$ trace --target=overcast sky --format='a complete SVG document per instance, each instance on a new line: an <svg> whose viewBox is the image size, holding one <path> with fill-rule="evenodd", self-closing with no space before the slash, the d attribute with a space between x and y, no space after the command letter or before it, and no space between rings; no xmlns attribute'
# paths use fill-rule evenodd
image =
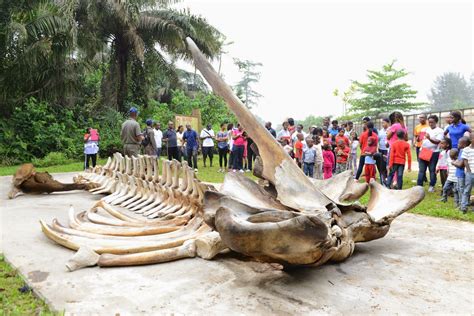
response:
<svg viewBox="0 0 474 316"><path fill-rule="evenodd" d="M342 103L338 97L333 96L334 89L345 90L350 84L350 80L365 80L366 69L376 69L396 58L397 64L411 72L407 80L418 92L418 99L424 102L435 77L445 72L460 72L468 78L473 69L473 42L474 28L473 21L474 9L471 1L400 1L396 3L387 1L366 2L356 1L349 2L335 1L222 1L186 0L178 6L189 8L192 13L201 15L222 32L234 43L226 49L229 53L223 58L222 71L228 84L234 85L241 77L233 63L234 57L263 63L260 82L254 88L264 96L252 111L264 119L278 124L288 116L303 120L307 115L342 115Z"/></svg>

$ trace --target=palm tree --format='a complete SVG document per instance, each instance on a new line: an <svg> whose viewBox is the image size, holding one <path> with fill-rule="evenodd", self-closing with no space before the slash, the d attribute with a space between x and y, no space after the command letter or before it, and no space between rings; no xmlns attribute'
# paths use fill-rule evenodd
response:
<svg viewBox="0 0 474 316"><path fill-rule="evenodd" d="M41 99L46 99L62 102L69 91L73 90L76 85L78 78L77 74L82 64L73 57L75 33L71 31L71 20L64 14L63 7L49 1L35 2L31 5L26 0L18 3L14 1L5 1L2 5L2 9L9 13L8 19L4 19L0 29L2 36L0 56L0 104L4 115L8 115L14 105L31 96Z"/></svg>
<svg viewBox="0 0 474 316"><path fill-rule="evenodd" d="M221 48L220 33L204 19L193 15L186 11L178 11L167 8L170 1L110 0L99 0L95 1L79 0L76 12L76 17L78 25L78 44L87 56L91 57L102 50L105 43L111 48L108 73L105 77L103 92L105 96L105 102L116 105L118 110L125 111L129 90L128 86L130 69L132 62L135 70L152 62L168 76L177 78L176 71L173 65L167 60L168 56L190 60L192 55L186 50L185 38L188 36L192 38L207 57L213 58L218 56Z"/></svg>

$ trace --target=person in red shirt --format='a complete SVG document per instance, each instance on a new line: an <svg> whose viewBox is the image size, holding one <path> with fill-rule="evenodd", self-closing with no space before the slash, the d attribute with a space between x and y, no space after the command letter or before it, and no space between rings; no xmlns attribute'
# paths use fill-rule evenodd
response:
<svg viewBox="0 0 474 316"><path fill-rule="evenodd" d="M361 175L364 170L365 160L365 155L364 153L368 143L368 138L370 137L374 138L375 144L376 147L378 143L378 136L374 130L374 125L373 123L369 121L365 126L364 130L361 134L359 138L361 153L358 168L356 173L355 180L358 181Z"/></svg>
<svg viewBox="0 0 474 316"><path fill-rule="evenodd" d="M304 137L302 133L298 133L297 136L297 140L295 143L294 147L295 151L294 156L299 167L301 168L302 166L303 148L303 141Z"/></svg>
<svg viewBox="0 0 474 316"><path fill-rule="evenodd" d="M338 146L341 139L345 144L345 146L350 147L350 142L348 137L346 136L345 135L345 130L342 128L340 128L338 132L338 135L335 136L335 142Z"/></svg>
<svg viewBox="0 0 474 316"><path fill-rule="evenodd" d="M399 129L396 134L398 139L392 144L390 148L389 167L389 175L387 181L387 185L389 188L391 187L393 178L395 173L397 173L397 185L396 189L401 190L403 183L403 176L406 160L407 157L408 161L408 172L411 172L411 159L412 161L410 146L406 140L405 142L405 130Z"/></svg>
<svg viewBox="0 0 474 316"><path fill-rule="evenodd" d="M346 142L342 139L339 139L336 150L336 169L335 173L338 174L343 172L347 170L348 157L349 157L350 150L349 146L346 146Z"/></svg>
<svg viewBox="0 0 474 316"><path fill-rule="evenodd" d="M367 142L367 146L366 144L365 149L363 152L364 157L365 155L364 164L365 164L364 171L366 182L366 183L370 183L371 179L375 179L376 173L376 167L375 169L376 162L374 156L377 151L377 144L376 137L370 136L372 137L368 137Z"/></svg>

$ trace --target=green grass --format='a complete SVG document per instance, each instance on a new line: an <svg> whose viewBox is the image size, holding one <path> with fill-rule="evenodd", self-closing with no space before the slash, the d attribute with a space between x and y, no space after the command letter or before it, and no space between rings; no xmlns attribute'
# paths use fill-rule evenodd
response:
<svg viewBox="0 0 474 316"><path fill-rule="evenodd" d="M0 314L3 315L58 315L55 313L51 312L46 303L37 297L30 291L23 293L18 290L26 284L18 274L16 270L12 268L9 264L5 262L4 257L1 253L0 256L0 307L1 305Z"/></svg>

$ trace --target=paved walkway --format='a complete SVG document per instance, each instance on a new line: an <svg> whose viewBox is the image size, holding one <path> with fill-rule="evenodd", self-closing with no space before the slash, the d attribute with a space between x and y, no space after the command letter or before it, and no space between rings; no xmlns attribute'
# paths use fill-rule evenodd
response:
<svg viewBox="0 0 474 316"><path fill-rule="evenodd" d="M74 314L161 314L165 313L222 315L243 314L267 315L272 314L394 314L470 314L474 313L474 255L473 224L462 222L405 214L395 221L388 235L380 240L357 245L355 254L345 262L314 268L297 269L288 273L273 269L270 265L244 260L236 256L226 255L210 262L197 258L149 266L114 268L89 268L70 273L66 271L65 263L74 253L50 241L42 234L38 220L43 219L49 222L56 216L62 223L67 223L67 211L70 203L78 210L88 209L98 197L85 192L80 192L35 196L21 196L14 200L5 200L10 177L1 177L0 181L1 233L3 240L1 247L8 261L22 273L37 293L55 309ZM54 175L61 181L71 181L72 174Z"/></svg>

